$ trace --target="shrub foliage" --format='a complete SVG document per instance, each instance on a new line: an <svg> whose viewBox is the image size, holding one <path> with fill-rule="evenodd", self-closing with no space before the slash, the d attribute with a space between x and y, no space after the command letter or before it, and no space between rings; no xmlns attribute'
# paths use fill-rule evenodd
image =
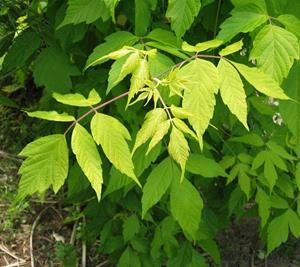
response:
<svg viewBox="0 0 300 267"><path fill-rule="evenodd" d="M1 9L1 25L0 54L3 60L1 71L3 75L32 74L38 90L43 90L39 111L26 111L30 117L46 120L44 135L26 146L19 155L26 157L20 169L20 180L17 200L21 201L33 193L43 196L50 187L56 193L64 186L66 203L78 205L82 208L76 218L85 217L84 238L91 247L98 238L101 242L100 252L109 255L109 260L121 266L207 266L206 259L199 251L204 250L218 264L221 260L215 236L230 224L231 217L260 216L260 233L268 254L288 239L289 232L296 237L300 237L300 165L299 161L300 151L300 66L299 55L300 21L298 0L261 0L257 1L241 0L170 0L166 1L148 0L59 0L5 1ZM12 105L10 100L1 93L0 104Z"/></svg>

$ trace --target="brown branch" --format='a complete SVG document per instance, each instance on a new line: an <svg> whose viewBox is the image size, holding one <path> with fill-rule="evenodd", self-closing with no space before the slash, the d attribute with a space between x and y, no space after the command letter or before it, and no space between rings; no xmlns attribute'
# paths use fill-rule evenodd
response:
<svg viewBox="0 0 300 267"><path fill-rule="evenodd" d="M110 104L115 101L120 99L128 95L129 93L130 92L126 92L113 98L91 109L85 113L70 125L67 129L64 134L65 135L79 122L85 118L92 113Z"/></svg>

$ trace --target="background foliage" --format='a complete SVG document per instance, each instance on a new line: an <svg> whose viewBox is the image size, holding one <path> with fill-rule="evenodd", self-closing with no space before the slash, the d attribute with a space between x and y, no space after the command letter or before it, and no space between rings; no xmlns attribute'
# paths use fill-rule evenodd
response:
<svg viewBox="0 0 300 267"><path fill-rule="evenodd" d="M39 135L43 136L28 144L20 153L25 159L19 171L21 177L16 202L23 201L27 196L38 193L42 199L48 189L65 192L62 197L66 204L79 208L69 216L68 222L84 218L81 238L91 247L100 239L99 253L107 254L110 262L122 266L208 266L202 251L206 252L217 265L221 262L216 236L220 231L227 228L231 219L252 216L260 216L260 233L268 255L291 235L300 237L300 165L299 74L300 2L296 0L222 1L205 0L133 1L102 0L34 1L4 1L0 7L0 33L1 81L0 104L20 108L8 97L14 92L23 88L32 76L37 90L41 92L38 111L26 111L28 116L42 119Z"/></svg>

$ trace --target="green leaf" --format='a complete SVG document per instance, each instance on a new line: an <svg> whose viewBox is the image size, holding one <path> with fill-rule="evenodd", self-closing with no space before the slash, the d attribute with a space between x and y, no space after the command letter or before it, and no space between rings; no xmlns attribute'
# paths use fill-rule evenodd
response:
<svg viewBox="0 0 300 267"><path fill-rule="evenodd" d="M204 60L200 59L196 59L191 62L180 69L178 75L181 80L185 80L185 88L183 102L182 106L185 110L194 115L189 117L189 121L193 128L197 134L201 147L202 145L202 137L209 124L210 120L213 116L214 108L216 102L215 97L219 87L219 79L218 72L216 68L211 62Z"/></svg>
<svg viewBox="0 0 300 267"><path fill-rule="evenodd" d="M278 83L269 76L258 69L254 67L249 67L245 65L239 63L233 62L231 62L238 70L245 79L258 91L266 95L271 96L275 98L282 99L290 99L285 94L281 87L280 87Z"/></svg>
<svg viewBox="0 0 300 267"><path fill-rule="evenodd" d="M170 206L172 215L179 224L185 233L189 235L194 239L196 239L197 230L198 230L203 206L203 202L197 189L185 178L181 183L179 178L174 178L172 184L171 189Z"/></svg>
<svg viewBox="0 0 300 267"><path fill-rule="evenodd" d="M61 92L64 93L69 92L72 87L71 75L72 76L80 74L76 66L71 64L70 60L66 54L62 50L55 46L50 46L42 51L35 61L33 72L34 80L37 86L44 86L49 91Z"/></svg>
<svg viewBox="0 0 300 267"><path fill-rule="evenodd" d="M299 40L300 38L300 20L293 15L289 14L283 14L285 15L280 15L277 19L278 21L284 25L287 30L295 35Z"/></svg>
<svg viewBox="0 0 300 267"><path fill-rule="evenodd" d="M86 98L82 95L78 93L72 94L64 94L64 95L57 93L54 92L53 94L53 98L57 101L66 105L76 106L81 107L87 107L92 106L99 103L101 100L100 96L99 95L95 89L94 89L90 91L88 98Z"/></svg>
<svg viewBox="0 0 300 267"><path fill-rule="evenodd" d="M284 212L283 214L277 217L270 222L267 232L268 232L267 245L268 254L287 240L289 231L289 223L288 218Z"/></svg>
<svg viewBox="0 0 300 267"><path fill-rule="evenodd" d="M286 80L284 81L283 86L288 96L296 101L289 100L291 101L284 101L280 103L279 108L280 114L282 115L283 119L291 133L294 135L297 147L300 147L300 104L300 62L298 59L294 64Z"/></svg>
<svg viewBox="0 0 300 267"><path fill-rule="evenodd" d="M135 144L132 153L134 153L137 148L148 141L151 137L153 137L156 132L158 125L163 122L167 120L167 116L165 111L161 108L157 108L150 111L146 114L144 123L143 123L142 127L138 132L136 138Z"/></svg>
<svg viewBox="0 0 300 267"><path fill-rule="evenodd" d="M238 179L238 183L241 189L245 194L247 196L247 200L251 199L250 198L251 188L251 180L249 176L248 176L246 171L242 168L239 169Z"/></svg>
<svg viewBox="0 0 300 267"><path fill-rule="evenodd" d="M149 66L151 77L157 77L165 73L169 70L174 66L174 62L168 57L161 53L156 53L155 55L151 56L148 57Z"/></svg>
<svg viewBox="0 0 300 267"><path fill-rule="evenodd" d="M12 70L18 67L20 68L24 67L24 66L29 58L35 53L40 46L40 39L39 35L35 32L27 29L19 34L14 41L13 44L7 52L6 56L4 58L2 66L2 70L4 73Z"/></svg>
<svg viewBox="0 0 300 267"><path fill-rule="evenodd" d="M216 38L222 40L226 42L230 40L235 36L240 33L244 33L251 32L266 21L267 21L268 17L264 9L256 5L251 3L251 4L240 6L233 9L231 13L231 17L230 17L223 22L220 27L221 29L219 33Z"/></svg>
<svg viewBox="0 0 300 267"><path fill-rule="evenodd" d="M125 174L132 179L140 186L140 184L136 177L134 173L134 166L131 157L129 148L126 139L129 140L131 139L130 135L127 129L116 119L110 116L104 114L96 113L91 122L91 129L93 137L97 144L101 146L106 156L113 165L121 172Z"/></svg>
<svg viewBox="0 0 300 267"><path fill-rule="evenodd" d="M36 111L32 112L26 112L29 117L52 121L65 122L75 121L75 118L72 116L64 112L63 113L59 113L56 111Z"/></svg>
<svg viewBox="0 0 300 267"><path fill-rule="evenodd" d="M258 212L261 219L261 224L262 228L265 226L269 218L270 214L271 203L270 197L266 194L264 190L263 190L259 187L257 187L257 191L255 200L258 205Z"/></svg>
<svg viewBox="0 0 300 267"><path fill-rule="evenodd" d="M109 11L104 2L105 1L95 0L68 0L68 9L67 7L66 15L63 21L59 26L58 28L62 27L69 24L78 24L84 22L88 24L89 24L93 22L100 18L105 21L109 18ZM107 1L109 0L104 0Z"/></svg>
<svg viewBox="0 0 300 267"><path fill-rule="evenodd" d="M296 170L295 175L296 184L299 190L300 190L300 162L298 162L296 166Z"/></svg>
<svg viewBox="0 0 300 267"><path fill-rule="evenodd" d="M228 141L233 142L238 142L254 146L260 147L265 145L264 141L263 140L258 134L252 133L253 134L248 134L238 137L233 137L229 139L228 140Z"/></svg>
<svg viewBox="0 0 300 267"><path fill-rule="evenodd" d="M123 223L123 237L125 242L127 242L131 240L140 230L140 225L138 217L134 214L126 218Z"/></svg>
<svg viewBox="0 0 300 267"><path fill-rule="evenodd" d="M109 174L108 184L102 198L103 199L108 195L128 185L132 183L132 179L127 176L119 171L114 167L112 167Z"/></svg>
<svg viewBox="0 0 300 267"><path fill-rule="evenodd" d="M118 267L141 267L141 263L139 258L137 254L128 246L121 256L118 262Z"/></svg>
<svg viewBox="0 0 300 267"><path fill-rule="evenodd" d="M299 44L296 36L284 29L275 25L267 25L262 28L256 36L253 44L253 48L250 54L250 60L257 60L257 66L263 70L267 74L274 78L281 85L282 80L287 77L289 71L292 66L295 59L299 59Z"/></svg>
<svg viewBox="0 0 300 267"><path fill-rule="evenodd" d="M149 78L149 73L150 75L148 62L146 58L142 58L144 59L139 59L139 63L136 65L138 65L134 71L130 81L131 85L130 86L128 98L128 104L134 96L135 96L138 91L144 87L145 83Z"/></svg>
<svg viewBox="0 0 300 267"><path fill-rule="evenodd" d="M104 2L109 11L113 21L115 24L115 10L117 5L120 0L104 0ZM104 17L104 19L102 14L102 18L105 20L106 17Z"/></svg>
<svg viewBox="0 0 300 267"><path fill-rule="evenodd" d="M126 76L135 71L135 70L138 66L140 58L138 52L134 52L129 55L118 59L113 63L109 73L108 82L107 94L109 93L111 89L121 82Z"/></svg>
<svg viewBox="0 0 300 267"><path fill-rule="evenodd" d="M296 212L291 209L290 209L285 213L287 213L286 216L288 217L289 223L289 227L292 234L297 238L299 238L300 234L300 221L299 217Z"/></svg>
<svg viewBox="0 0 300 267"><path fill-rule="evenodd" d="M174 126L173 125L170 136L170 141L168 147L168 151L172 158L180 165L182 173L181 175L181 179L185 178L184 177L186 163L189 155L190 150L189 147L187 140L185 138L183 133Z"/></svg>
<svg viewBox="0 0 300 267"><path fill-rule="evenodd" d="M202 240L198 241L202 249L208 253L212 258L216 264L220 264L221 262L221 257L219 249L217 243L212 239L204 239L206 240ZM199 265L195 265L195 267L197 266L201 266Z"/></svg>
<svg viewBox="0 0 300 267"><path fill-rule="evenodd" d="M221 166L214 160L198 154L191 154L188 159L186 168L188 172L189 172L193 174L197 174L208 178L225 177L229 176L227 174Z"/></svg>
<svg viewBox="0 0 300 267"><path fill-rule="evenodd" d="M176 164L174 163L172 159L168 157L156 166L154 168L148 177L145 185L143 189L142 204L142 217L144 217L148 210L158 202L162 197L165 193L169 187L173 179L180 179L180 171Z"/></svg>
<svg viewBox="0 0 300 267"><path fill-rule="evenodd" d="M221 59L218 64L218 68L220 80L220 92L222 99L229 109L239 120L245 127L247 129L249 129L247 123L247 111L246 92L245 94L243 83L239 75L239 74L233 66L225 60Z"/></svg>
<svg viewBox="0 0 300 267"><path fill-rule="evenodd" d="M166 45L159 42L146 42L145 45L156 48L160 50L164 51L170 54L180 58L183 59L187 59L188 57L187 55L179 51L179 49L173 46Z"/></svg>
<svg viewBox="0 0 300 267"><path fill-rule="evenodd" d="M178 49L180 49L182 45L182 40L176 37L173 32L164 29L158 28L156 28L150 32L145 38L158 42L164 45L172 47Z"/></svg>
<svg viewBox="0 0 300 267"><path fill-rule="evenodd" d="M102 63L100 60L103 56L107 55L112 52L120 49L125 46L131 46L135 44L138 40L138 37L129 32L123 31L119 31L111 34L104 38L105 42L101 44L95 48L94 49L92 53L87 60L85 69L99 64Z"/></svg>
<svg viewBox="0 0 300 267"><path fill-rule="evenodd" d="M274 185L275 185L278 178L278 176L275 168L273 164L273 163L270 158L266 158L265 160L264 169L264 176L266 179L269 185L270 191L272 192Z"/></svg>
<svg viewBox="0 0 300 267"><path fill-rule="evenodd" d="M189 52L201 52L209 49L216 48L223 44L223 42L222 40L214 39L212 40L211 40L199 43L194 46L190 45L186 42L183 42L182 45L182 50Z"/></svg>
<svg viewBox="0 0 300 267"><path fill-rule="evenodd" d="M243 47L243 41L241 38L241 40L230 45L229 45L220 51L219 54L221 56L226 56L234 53L241 50Z"/></svg>
<svg viewBox="0 0 300 267"><path fill-rule="evenodd" d="M23 149L19 155L26 157L19 170L19 174L21 175L21 179L19 185L17 200L23 200L27 195L31 195L35 193L44 193L51 185L55 193L60 189L68 175L68 169L69 161L68 150L65 136L60 134L56 134L40 138L30 143Z"/></svg>
<svg viewBox="0 0 300 267"><path fill-rule="evenodd" d="M14 101L0 93L0 105L11 107L15 107L16 109L17 105Z"/></svg>
<svg viewBox="0 0 300 267"><path fill-rule="evenodd" d="M147 32L149 25L150 27L151 21L151 11L155 10L157 4L157 0L146 0L142 1L138 0L135 0L135 34L138 36L144 36Z"/></svg>
<svg viewBox="0 0 300 267"><path fill-rule="evenodd" d="M166 16L170 18L171 22L171 26L172 30L176 33L177 37L182 37L185 33L191 26L195 18L198 14L200 10L201 5L200 1L196 0L168 0L168 8L166 14Z"/></svg>
<svg viewBox="0 0 300 267"><path fill-rule="evenodd" d="M256 5L260 7L262 7L260 8L266 11L266 5L265 0L257 0L254 2L252 1L254 0L231 0L231 3L236 7L242 6L254 3Z"/></svg>
<svg viewBox="0 0 300 267"><path fill-rule="evenodd" d="M77 161L82 170L90 182L93 189L95 190L98 199L99 201L101 197L102 185L103 181L102 170L101 166L102 162L95 143L92 137L84 127L77 123L73 131L72 136L71 144L73 152L76 156Z"/></svg>
<svg viewBox="0 0 300 267"><path fill-rule="evenodd" d="M97 59L97 64L100 64L105 62L111 59L114 60L115 60L119 59L136 51L136 49L132 47L128 46L125 46L115 51L110 52L110 53L105 55L100 58Z"/></svg>
<svg viewBox="0 0 300 267"><path fill-rule="evenodd" d="M272 151L281 157L288 160L295 160L295 157L289 154L283 147L284 146L279 145L276 143L270 140L270 141L266 143L267 147Z"/></svg>

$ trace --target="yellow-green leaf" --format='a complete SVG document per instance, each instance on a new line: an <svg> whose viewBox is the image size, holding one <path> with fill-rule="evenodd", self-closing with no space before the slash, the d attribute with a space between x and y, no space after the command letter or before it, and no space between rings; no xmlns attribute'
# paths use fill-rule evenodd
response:
<svg viewBox="0 0 300 267"><path fill-rule="evenodd" d="M170 127L170 121L167 120L167 121L162 122L158 125L157 125L155 133L152 138L149 144L149 146L146 154L148 154L163 138L168 132Z"/></svg>
<svg viewBox="0 0 300 267"><path fill-rule="evenodd" d="M189 128L185 122L177 118L173 118L172 120L174 124L178 129L184 133L189 135L193 137L196 140L198 140L197 135Z"/></svg>
<svg viewBox="0 0 300 267"><path fill-rule="evenodd" d="M55 100L66 105L77 106L82 107L86 107L91 106L97 104L101 101L101 99L99 95L95 89L94 89L90 91L88 98L86 98L82 95L78 93L72 94L61 94L54 92L53 94L53 98L57 99Z"/></svg>
<svg viewBox="0 0 300 267"><path fill-rule="evenodd" d="M129 74L133 72L137 68L139 61L139 51L132 53L127 57L123 57L119 59L116 60L112 65L111 69L109 73L108 84L107 92L108 92L115 86L119 83Z"/></svg>
<svg viewBox="0 0 300 267"><path fill-rule="evenodd" d="M63 113L59 113L56 111L36 111L32 112L26 112L29 117L37 118L45 120L63 122L68 122L75 121L75 118L72 116L64 112Z"/></svg>
<svg viewBox="0 0 300 267"><path fill-rule="evenodd" d="M149 67L148 62L146 58L142 58L144 59L139 59L138 67L134 71L130 81L131 83L129 91L128 99L128 103L130 103L131 99L135 96L138 91L144 87L145 83L149 78Z"/></svg>
<svg viewBox="0 0 300 267"><path fill-rule="evenodd" d="M246 80L258 91L266 95L271 96L275 98L282 99L289 99L289 97L285 94L283 90L278 83L269 76L257 68L253 67L249 67L245 65L239 63L233 62L231 62L237 69Z"/></svg>
<svg viewBox="0 0 300 267"><path fill-rule="evenodd" d="M90 182L93 189L95 190L98 199L99 201L101 197L102 185L103 181L102 170L101 166L102 162L95 143L92 137L85 128L80 125L81 124L76 124L72 134L71 144L73 152L76 156L77 161L82 170Z"/></svg>
<svg viewBox="0 0 300 267"><path fill-rule="evenodd" d="M146 114L144 123L143 123L142 127L138 132L137 134L135 144L132 153L134 153L138 147L147 142L155 133L158 125L163 122L167 120L167 116L165 111L161 108L157 108L150 111Z"/></svg>
<svg viewBox="0 0 300 267"><path fill-rule="evenodd" d="M97 144L101 146L106 156L113 165L121 172L131 178L140 186L140 182L138 181L136 176L134 172L134 166L132 161L130 151L126 139L129 140L131 139L130 135L127 129L116 119L110 116L104 114L96 113L92 119L91 124L91 129L93 137Z"/></svg>
<svg viewBox="0 0 300 267"><path fill-rule="evenodd" d="M39 193L43 193L52 186L55 193L60 189L68 175L68 169L69 159L67 143L64 135L56 134L40 138L30 143L23 149L19 155L26 157L19 170L19 174L21 175L17 199L20 200L24 199L27 195L31 195L37 192Z"/></svg>
<svg viewBox="0 0 300 267"><path fill-rule="evenodd" d="M219 52L219 55L224 56L235 53L236 52L241 50L243 46L243 41L241 38L241 40L230 45L229 45L223 49Z"/></svg>
<svg viewBox="0 0 300 267"><path fill-rule="evenodd" d="M219 85L219 80L217 68L210 62L205 60L200 59L196 59L180 69L178 76L184 78L185 82L185 86L183 102L183 108L187 111L193 114L193 116L189 116L189 121L196 133L199 139L200 145L202 148L202 137L209 124L209 122L213 115L215 103L215 95L218 91Z"/></svg>
<svg viewBox="0 0 300 267"><path fill-rule="evenodd" d="M185 138L183 133L175 127L173 127L170 136L170 141L168 147L168 149L169 153L174 160L180 165L182 173L181 177L181 181L182 180L184 176L186 163L188 158L190 149L187 141Z"/></svg>
<svg viewBox="0 0 300 267"><path fill-rule="evenodd" d="M282 80L287 77L288 73L294 62L294 59L299 59L299 43L296 36L288 31L282 28L275 25L267 25L261 29L254 39L253 48L250 54L250 60L257 60L257 66L262 69L265 73L269 75L281 85Z"/></svg>
<svg viewBox="0 0 300 267"><path fill-rule="evenodd" d="M246 94L244 90L243 83L239 75L239 74L233 66L225 60L221 59L218 64L218 68L220 79L220 90L221 96L224 102L228 107L231 112L241 121L244 126L248 129L247 120L247 109Z"/></svg>
<svg viewBox="0 0 300 267"><path fill-rule="evenodd" d="M199 43L194 46L187 43L188 42L183 42L182 45L182 50L189 52L201 52L210 49L219 47L223 42L222 40L214 39L215 40L211 40Z"/></svg>

